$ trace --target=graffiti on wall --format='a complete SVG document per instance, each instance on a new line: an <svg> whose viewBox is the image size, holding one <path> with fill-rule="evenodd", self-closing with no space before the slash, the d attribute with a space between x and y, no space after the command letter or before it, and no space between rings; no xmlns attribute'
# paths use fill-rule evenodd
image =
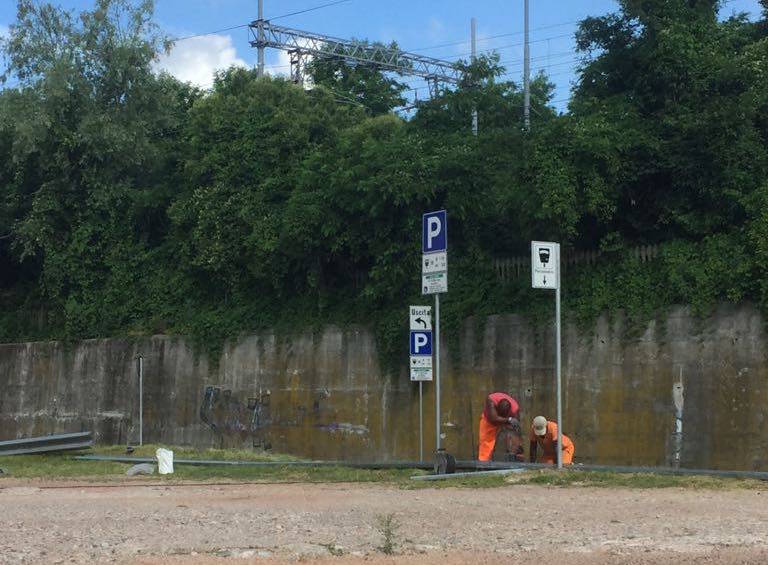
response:
<svg viewBox="0 0 768 565"><path fill-rule="evenodd" d="M270 400L271 394L269 390L260 390L255 396L249 397L245 403L233 396L231 390L215 386L206 386L200 408L200 419L211 428L222 444L228 443L250 444L253 448L271 449L266 430L270 424Z"/></svg>

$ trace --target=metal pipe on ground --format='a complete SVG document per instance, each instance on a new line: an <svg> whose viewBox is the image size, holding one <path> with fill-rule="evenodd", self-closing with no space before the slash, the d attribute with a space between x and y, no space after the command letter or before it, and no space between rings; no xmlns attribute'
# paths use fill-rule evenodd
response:
<svg viewBox="0 0 768 565"><path fill-rule="evenodd" d="M472 478L480 476L504 476L509 474L525 472L525 469L502 469L498 470L478 471L438 475L421 475L411 476L410 479L424 481L431 481L458 478Z"/></svg>
<svg viewBox="0 0 768 565"><path fill-rule="evenodd" d="M224 466L279 467L342 467L364 469L411 469L434 470L433 464L414 461L368 462L320 461L247 461L179 459L174 459L174 464L205 466L219 465ZM585 472L604 472L636 474L641 473L686 476L713 476L762 480L768 481L768 472L754 471L729 471L705 469L689 469L665 467L644 467L588 465L578 464L569 466L564 471ZM462 471L474 471L476 476L477 472L503 470L526 470L555 469L553 465L544 464L465 461L456 461L456 469ZM92 461L105 461L135 464L155 462L154 458L94 455L75 456L75 460ZM457 476L456 472L444 476Z"/></svg>
<svg viewBox="0 0 768 565"><path fill-rule="evenodd" d="M601 472L628 474L652 474L686 476L714 476L728 478L734 478L751 479L768 481L768 472L762 471L749 471L702 469L696 469L665 467L648 467L597 465L573 464L562 469L568 471ZM479 470L489 470L514 468L531 469L556 469L554 465L522 463L457 461L457 469L472 466Z"/></svg>
<svg viewBox="0 0 768 565"><path fill-rule="evenodd" d="M316 461L249 461L178 459L174 458L174 465L211 466L229 466L272 467L341 467L376 470L391 469L418 469L433 470L433 464L413 461L375 462ZM134 464L155 462L155 458L129 457L121 456L87 455L85 456L74 456L75 460L129 463Z"/></svg>

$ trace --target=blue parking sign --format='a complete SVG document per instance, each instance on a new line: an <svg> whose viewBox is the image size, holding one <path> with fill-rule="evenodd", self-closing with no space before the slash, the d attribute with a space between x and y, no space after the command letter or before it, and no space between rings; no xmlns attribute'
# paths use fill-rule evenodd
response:
<svg viewBox="0 0 768 565"><path fill-rule="evenodd" d="M410 331L410 354L414 356L432 356L432 330L428 331Z"/></svg>
<svg viewBox="0 0 768 565"><path fill-rule="evenodd" d="M440 210L423 214L423 233L422 237L423 249L423 253L430 253L447 251L447 216L445 210Z"/></svg>

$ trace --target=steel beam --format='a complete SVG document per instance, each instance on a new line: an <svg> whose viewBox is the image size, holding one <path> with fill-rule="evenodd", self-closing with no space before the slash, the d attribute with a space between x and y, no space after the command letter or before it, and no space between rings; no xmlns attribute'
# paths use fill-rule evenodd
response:
<svg viewBox="0 0 768 565"><path fill-rule="evenodd" d="M457 65L449 62L382 46L353 41L272 24L267 20L260 19L252 22L249 26L252 35L251 46L260 49L270 47L307 56L339 58L351 63L379 66L383 69L408 75L422 77L432 82L441 82L457 84L461 81L463 74Z"/></svg>
<svg viewBox="0 0 768 565"><path fill-rule="evenodd" d="M0 442L0 456L5 456L53 452L86 449L93 445L91 432L80 432L76 433L63 434L11 440Z"/></svg>

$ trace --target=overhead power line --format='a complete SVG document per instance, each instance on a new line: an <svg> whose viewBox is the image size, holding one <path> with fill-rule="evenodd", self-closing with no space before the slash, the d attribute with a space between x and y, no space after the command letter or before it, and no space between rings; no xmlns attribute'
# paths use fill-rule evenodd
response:
<svg viewBox="0 0 768 565"><path fill-rule="evenodd" d="M209 32L190 35L172 39L173 42L181 41L218 34L238 29L249 27L249 24L241 24ZM353 0L336 0L336 1L309 8L302 10L280 15L269 19L274 20L288 17L314 11L344 3L350 2Z"/></svg>
<svg viewBox="0 0 768 565"><path fill-rule="evenodd" d="M344 3L350 2L353 0L336 0L336 1L324 4L310 8L293 12L270 18L267 19L271 21L274 20L302 14L314 11Z"/></svg>
<svg viewBox="0 0 768 565"><path fill-rule="evenodd" d="M524 42L519 42L515 43L507 44L496 47L488 48L480 51L479 53L491 53L515 47L524 46ZM546 42L554 39L558 39L566 37L571 37L572 34L562 34L548 37L530 41L530 44ZM469 52L464 52L453 55L445 55L441 58L450 57L467 57L472 54Z"/></svg>
<svg viewBox="0 0 768 565"><path fill-rule="evenodd" d="M220 33L237 29L244 28L248 27L248 24L242 24L240 25L233 26L210 32L191 35L172 39L171 41L175 42L187 40L195 38L208 36L212 35L216 35Z"/></svg>
<svg viewBox="0 0 768 565"><path fill-rule="evenodd" d="M453 46L469 44L469 40L464 40L462 41L458 41L414 49L410 51L423 51ZM515 32L499 34L478 38L477 41L488 41L494 39L523 35L523 30L518 32ZM538 31L571 25L582 20L572 20L574 21L565 22L532 29L531 32Z"/></svg>

